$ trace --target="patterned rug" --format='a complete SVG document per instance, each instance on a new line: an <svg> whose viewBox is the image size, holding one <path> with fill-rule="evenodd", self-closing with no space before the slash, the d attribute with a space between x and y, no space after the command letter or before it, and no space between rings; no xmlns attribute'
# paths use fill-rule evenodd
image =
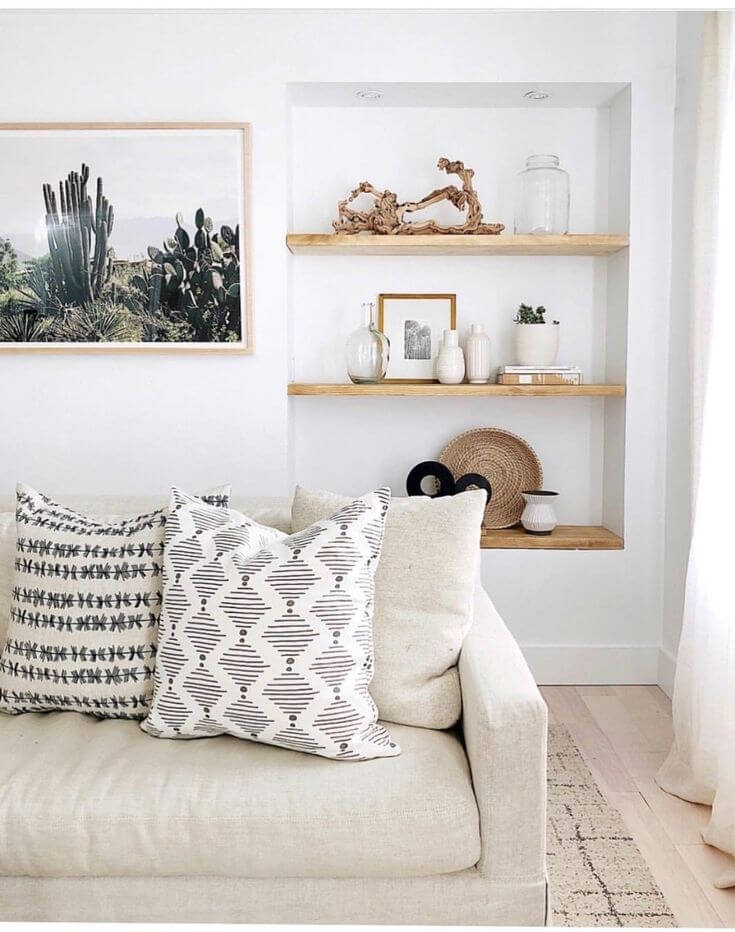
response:
<svg viewBox="0 0 735 932"><path fill-rule="evenodd" d="M566 728L552 725L549 730L548 780L547 860L554 926L676 927L674 917L617 810L606 802Z"/></svg>

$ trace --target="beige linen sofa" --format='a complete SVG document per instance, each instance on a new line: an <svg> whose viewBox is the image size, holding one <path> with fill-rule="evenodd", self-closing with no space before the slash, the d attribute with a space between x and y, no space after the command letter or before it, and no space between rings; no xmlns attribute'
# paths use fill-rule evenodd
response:
<svg viewBox="0 0 735 932"><path fill-rule="evenodd" d="M546 922L545 820L546 710L523 657L484 590L477 588L473 626L458 661L464 715L459 730L443 731L388 724L402 750L401 756L358 763L339 762L224 736L178 743L144 735L135 721L105 720L70 712L0 716L0 921L194 921L542 925ZM14 561L13 502L0 499L0 635L4 636ZM69 504L91 514L131 514L161 504L148 498L69 499ZM233 505L261 522L290 530L288 503L277 499L234 499Z"/></svg>

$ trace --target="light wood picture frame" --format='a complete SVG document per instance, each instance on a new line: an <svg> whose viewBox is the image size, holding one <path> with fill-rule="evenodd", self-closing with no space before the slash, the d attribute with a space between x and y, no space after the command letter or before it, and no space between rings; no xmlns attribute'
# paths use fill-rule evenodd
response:
<svg viewBox="0 0 735 932"><path fill-rule="evenodd" d="M0 160L4 169L0 184L0 351L254 352L251 268L251 125L242 122L166 123L0 123Z"/></svg>
<svg viewBox="0 0 735 932"><path fill-rule="evenodd" d="M397 294L385 293L378 296L378 329L386 335L390 342L390 358L385 381L396 382L424 383L436 381L435 365L444 329L457 329L456 294L421 293L407 294Z"/></svg>

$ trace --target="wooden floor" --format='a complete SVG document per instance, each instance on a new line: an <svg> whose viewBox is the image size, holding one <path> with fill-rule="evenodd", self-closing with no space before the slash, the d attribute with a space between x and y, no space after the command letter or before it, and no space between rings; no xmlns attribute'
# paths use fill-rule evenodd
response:
<svg viewBox="0 0 735 932"><path fill-rule="evenodd" d="M668 697L656 686L581 686L577 687L540 687L548 706L550 724L563 724L568 728L604 795L620 812L681 927L735 927L735 889L719 890L712 885L712 878L733 863L733 859L702 842L701 833L709 819L710 807L687 803L662 792L652 778L668 752L672 740L671 706Z"/></svg>

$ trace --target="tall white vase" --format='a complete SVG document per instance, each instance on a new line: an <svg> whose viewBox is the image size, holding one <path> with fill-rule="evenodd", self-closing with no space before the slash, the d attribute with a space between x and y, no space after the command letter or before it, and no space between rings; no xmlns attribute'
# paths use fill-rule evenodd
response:
<svg viewBox="0 0 735 932"><path fill-rule="evenodd" d="M490 357L490 339L481 324L472 324L471 332L466 341L465 350L466 373L468 381L473 384L483 384L489 381L491 372Z"/></svg>
<svg viewBox="0 0 735 932"><path fill-rule="evenodd" d="M465 363L463 351L458 342L458 335L456 330L444 330L444 338L437 359L436 369L438 381L444 384L458 384L463 381L465 373Z"/></svg>
<svg viewBox="0 0 735 932"><path fill-rule="evenodd" d="M551 366L555 363L558 351L560 325L552 323L516 323L515 328L515 346L516 364L522 366Z"/></svg>

